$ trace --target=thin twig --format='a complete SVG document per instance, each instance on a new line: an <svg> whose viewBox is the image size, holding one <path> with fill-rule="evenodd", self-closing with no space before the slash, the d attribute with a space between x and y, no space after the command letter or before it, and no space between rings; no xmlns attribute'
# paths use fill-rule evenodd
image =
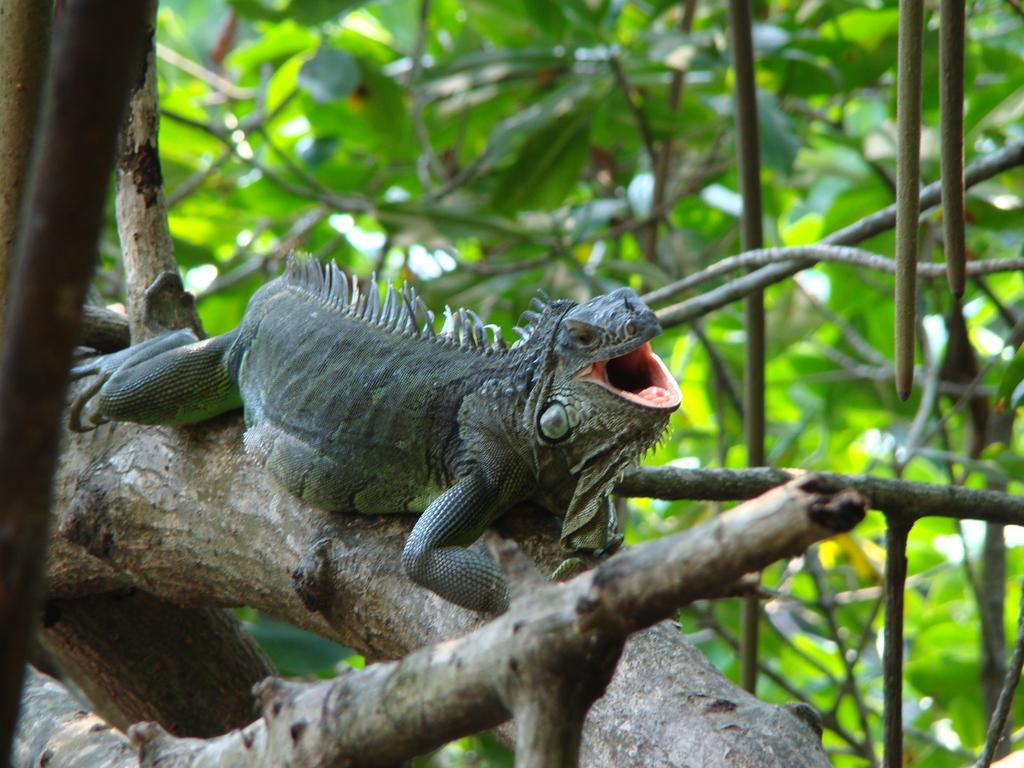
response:
<svg viewBox="0 0 1024 768"><path fill-rule="evenodd" d="M339 195L323 188L311 188L308 184L304 186L290 182L279 176L265 165L242 151L229 132L170 110L161 109L161 114L169 119L199 130L217 139L227 146L239 160L257 170L268 180L285 191L297 197L322 203L337 210L367 212L373 209L371 202L361 197Z"/></svg>
<svg viewBox="0 0 1024 768"><path fill-rule="evenodd" d="M702 324L699 320L690 325L692 329L708 356L712 371L724 388L730 402L742 420L743 417L743 403L737 382L711 340L707 335Z"/></svg>
<svg viewBox="0 0 1024 768"><path fill-rule="evenodd" d="M637 126L640 137L652 166L656 163L657 157L652 135L647 119L633 99L633 93L624 69L620 60L617 55L610 55L607 62L611 68L617 83L622 93L627 106Z"/></svg>
<svg viewBox="0 0 1024 768"><path fill-rule="evenodd" d="M874 748L871 738L868 710L857 684L857 674L852 659L848 658L836 614L834 597L828 587L818 553L817 548L813 548L805 555L804 562L815 583L819 605L836 648L836 654L843 665L845 673L845 679L842 687L852 699L860 721L861 731L864 735L864 754L874 755ZM837 697L837 708L839 702Z"/></svg>
<svg viewBox="0 0 1024 768"><path fill-rule="evenodd" d="M1002 739L1012 701L1024 667L1024 582L1021 584L1021 602L1015 644L1002 689L987 732L985 744L976 768L988 768L993 758L996 748Z"/></svg>
<svg viewBox="0 0 1024 768"><path fill-rule="evenodd" d="M885 568L885 615L883 661L884 713L884 754L883 765L887 768L900 768L902 764L902 694L904 591L907 568L906 547L910 525L888 519L885 540L886 555Z"/></svg>
<svg viewBox="0 0 1024 768"><path fill-rule="evenodd" d="M417 34L412 55L412 68L410 73L409 86L412 96L410 115L421 150L420 162L417 162L417 172L423 189L427 190L433 186L431 175L444 182L446 175L445 170L433 147L423 118L424 102L422 89L419 87L422 73L430 6L430 0L420 0L417 24Z"/></svg>
<svg viewBox="0 0 1024 768"><path fill-rule="evenodd" d="M808 290L798 274L795 278L795 285L808 301L836 327L847 343L868 362L878 366L891 366L890 361L879 352L848 322L815 295L813 291Z"/></svg>
<svg viewBox="0 0 1024 768"><path fill-rule="evenodd" d="M167 196L167 207L171 208L193 194L212 176L222 168L235 155L231 149L225 149L209 166L192 174L171 191Z"/></svg>
<svg viewBox="0 0 1024 768"><path fill-rule="evenodd" d="M162 44L156 43L156 53L158 58L207 84L228 98L235 100L248 100L254 98L257 92L256 88L241 88L217 73L213 72Z"/></svg>
<svg viewBox="0 0 1024 768"><path fill-rule="evenodd" d="M796 259L812 259L817 262L843 263L889 274L895 274L896 265L893 259L855 247L820 244L812 245L757 249L724 258L700 271L641 296L649 304L659 303L707 282L739 269L790 262ZM1019 257L971 261L966 266L967 275L974 276L1024 270L1024 258ZM918 276L927 279L936 279L945 276L945 265L941 263L920 263L918 267Z"/></svg>
<svg viewBox="0 0 1024 768"><path fill-rule="evenodd" d="M663 327L670 327L711 312L742 298L749 293L781 281L813 265L816 260L813 258L790 260L762 267L758 270L661 312L658 317ZM1012 141L1004 147L969 165L965 171L965 186L969 188L1002 172L1024 164L1024 141ZM892 228L895 221L895 205L891 205L833 233L822 240L819 245L852 245ZM922 211L939 203L941 185L938 181L921 189L920 202Z"/></svg>
<svg viewBox="0 0 1024 768"><path fill-rule="evenodd" d="M661 142L654 165L654 187L652 201L652 209L659 209L664 202L668 186L668 178L672 160L673 136L668 136ZM674 117L678 114L686 79L687 70L685 65L674 69L670 83L667 100L670 113ZM642 231L642 249L650 263L657 262L658 229L663 217L658 217ZM691 32L696 8L696 0L683 0L683 10L680 17L679 30L687 35Z"/></svg>

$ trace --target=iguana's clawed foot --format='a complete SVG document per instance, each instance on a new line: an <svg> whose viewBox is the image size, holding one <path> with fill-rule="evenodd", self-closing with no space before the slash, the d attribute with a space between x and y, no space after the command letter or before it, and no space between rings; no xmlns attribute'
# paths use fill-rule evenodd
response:
<svg viewBox="0 0 1024 768"><path fill-rule="evenodd" d="M616 532L610 535L607 543L602 549L598 550L593 553L594 557L599 559L603 559L612 555L620 548L624 540L624 534Z"/></svg>
<svg viewBox="0 0 1024 768"><path fill-rule="evenodd" d="M587 564L580 557L571 557L562 561L551 575L550 580L554 582L562 582L567 581L587 569ZM624 538L622 534L618 533L612 535L605 547L592 553L593 558L603 559L610 556L620 548Z"/></svg>
<svg viewBox="0 0 1024 768"><path fill-rule="evenodd" d="M111 354L89 357L71 369L69 378L74 381L91 376L95 378L71 401L68 420L70 430L77 432L86 432L110 421L102 412L102 390L116 376L167 351L179 348L195 342L197 336L189 329L182 329L177 331L158 336ZM132 382L126 382L130 387Z"/></svg>
<svg viewBox="0 0 1024 768"><path fill-rule="evenodd" d="M564 559L550 576L550 580L554 582L563 582L568 580L585 570L586 566L583 560L577 557Z"/></svg>
<svg viewBox="0 0 1024 768"><path fill-rule="evenodd" d="M130 347L113 354L94 356L81 355L82 362L70 370L70 381L76 381L91 375L95 377L84 389L77 393L70 405L68 417L68 424L71 431L80 433L89 432L110 421L101 415L95 405L88 407L93 399L134 349Z"/></svg>

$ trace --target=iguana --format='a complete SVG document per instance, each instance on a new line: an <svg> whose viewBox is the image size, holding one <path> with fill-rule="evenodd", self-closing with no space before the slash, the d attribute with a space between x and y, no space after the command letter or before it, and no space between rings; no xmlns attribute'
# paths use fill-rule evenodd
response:
<svg viewBox="0 0 1024 768"><path fill-rule="evenodd" d="M435 335L432 315L413 288L388 288L382 303L375 280L366 289L335 266L291 256L284 275L260 288L250 300L238 329L201 341L188 329L171 332L74 368L73 377L96 376L71 405L72 427L88 429L110 420L181 426L241 407L245 413L244 445L292 494L326 510L362 513L421 513L403 549L402 566L410 578L452 602L479 611L503 611L509 603L508 588L499 567L487 554L468 548L494 519L519 502L534 502L564 518L559 542L568 550L601 550L615 529L607 494L624 468L657 442L681 399L679 388L647 342L662 331L655 316L628 287L579 303L565 300L539 301L515 329L522 338L507 349L496 327L484 325L473 312L447 310L443 328Z"/></svg>

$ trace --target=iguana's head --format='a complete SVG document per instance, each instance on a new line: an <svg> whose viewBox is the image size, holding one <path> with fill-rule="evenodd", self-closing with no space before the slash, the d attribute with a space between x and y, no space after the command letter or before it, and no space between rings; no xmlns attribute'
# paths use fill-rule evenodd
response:
<svg viewBox="0 0 1024 768"><path fill-rule="evenodd" d="M652 352L649 341L662 331L656 316L629 288L623 288L580 304L562 301L550 303L530 321L541 333L531 333L530 341L540 343L547 347L536 405L536 436L540 442L554 444L586 440L598 426L587 422L591 417L603 425L609 421L621 421L627 429L649 424L665 425L669 414L680 406L681 398L679 388L661 360ZM607 424L597 431L605 434Z"/></svg>
<svg viewBox="0 0 1024 768"><path fill-rule="evenodd" d="M530 320L537 333L531 333L528 343L546 347L528 410L543 475L544 464L562 464L576 477L576 493L566 513L562 541L567 547L579 549L603 547L602 532L590 530L590 523L598 517L597 509L618 474L657 442L668 423L669 416L682 402L679 387L648 342L662 331L655 315L631 289L623 288L580 304L552 302Z"/></svg>

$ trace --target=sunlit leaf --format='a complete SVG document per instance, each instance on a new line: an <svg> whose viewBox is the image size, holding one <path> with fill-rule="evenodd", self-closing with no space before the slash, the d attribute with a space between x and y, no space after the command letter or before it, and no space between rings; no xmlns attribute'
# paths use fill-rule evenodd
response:
<svg viewBox="0 0 1024 768"><path fill-rule="evenodd" d="M321 47L314 56L303 65L298 77L298 83L315 101L323 103L341 100L348 96L360 83L360 68L355 58L345 51L327 47Z"/></svg>

